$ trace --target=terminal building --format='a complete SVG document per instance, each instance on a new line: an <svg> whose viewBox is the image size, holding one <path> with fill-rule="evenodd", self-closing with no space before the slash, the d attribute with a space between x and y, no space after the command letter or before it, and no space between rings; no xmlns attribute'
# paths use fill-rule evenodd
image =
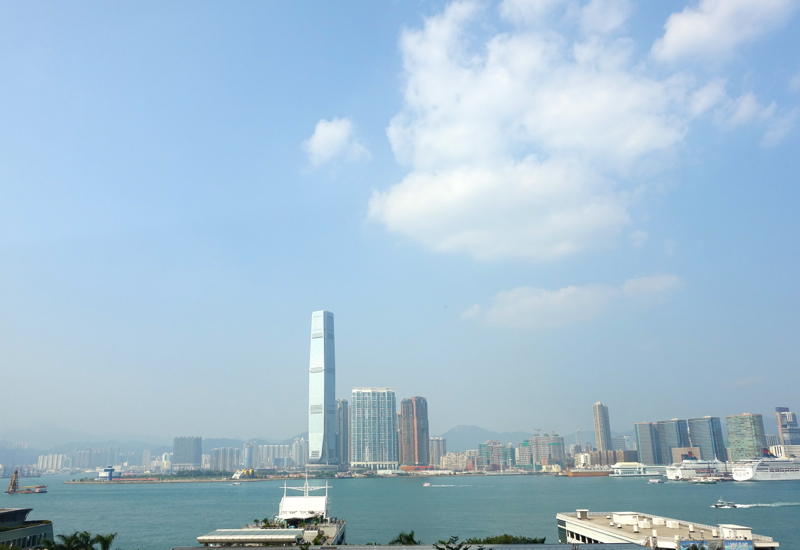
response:
<svg viewBox="0 0 800 550"><path fill-rule="evenodd" d="M575 513L557 513L559 542L563 544L586 543L596 544L629 543L656 549L665 549L678 550L691 548L694 543L696 548L706 548L710 550L749 549L754 550L776 548L780 545L770 537L753 534L750 527L728 524L712 526L635 512L590 512L586 509L578 509Z"/></svg>
<svg viewBox="0 0 800 550"><path fill-rule="evenodd" d="M18 547L22 550L27 550L41 545L43 539L54 540L52 523L47 520L26 520L33 508L0 508L0 546Z"/></svg>

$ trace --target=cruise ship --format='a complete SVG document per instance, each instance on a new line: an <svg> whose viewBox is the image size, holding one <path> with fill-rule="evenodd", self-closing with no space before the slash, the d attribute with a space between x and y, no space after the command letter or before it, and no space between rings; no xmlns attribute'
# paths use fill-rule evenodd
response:
<svg viewBox="0 0 800 550"><path fill-rule="evenodd" d="M734 464L732 470L732 476L735 481L770 481L793 480L800 480L800 459L792 458L762 458L762 459Z"/></svg>
<svg viewBox="0 0 800 550"><path fill-rule="evenodd" d="M724 477L729 474L729 469L726 463L719 461L708 461L704 460L690 459L666 467L666 475L669 480L678 481L690 481L699 478L720 477Z"/></svg>

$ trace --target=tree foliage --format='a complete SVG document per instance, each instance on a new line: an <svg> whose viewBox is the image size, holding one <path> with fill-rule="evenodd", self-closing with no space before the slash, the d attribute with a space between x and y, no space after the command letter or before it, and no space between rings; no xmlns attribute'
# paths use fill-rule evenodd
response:
<svg viewBox="0 0 800 550"><path fill-rule="evenodd" d="M388 543L388 545L401 545L405 546L420 545L422 542L415 539L415 534L413 530L409 532L400 532L397 537Z"/></svg>
<svg viewBox="0 0 800 550"><path fill-rule="evenodd" d="M471 544L493 544L497 545L506 544L544 544L546 537L536 538L504 534L497 536L492 536L481 539L482 538L469 538L464 542Z"/></svg>
<svg viewBox="0 0 800 550"><path fill-rule="evenodd" d="M116 533L93 535L87 531L82 531L69 534L60 534L55 537L57 541L46 539L42 540L40 546L46 550L110 550L117 535Z"/></svg>

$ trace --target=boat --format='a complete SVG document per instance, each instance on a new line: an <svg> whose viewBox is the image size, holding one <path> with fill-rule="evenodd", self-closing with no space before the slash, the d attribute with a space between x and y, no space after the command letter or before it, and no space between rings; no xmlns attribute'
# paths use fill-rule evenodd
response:
<svg viewBox="0 0 800 550"><path fill-rule="evenodd" d="M732 474L734 481L769 481L800 480L800 459L792 458L763 458L758 460L735 463L732 469Z"/></svg>
<svg viewBox="0 0 800 550"><path fill-rule="evenodd" d="M234 482L230 485L238 486L236 485L241 485L241 483L237 481L238 482Z"/></svg>
<svg viewBox="0 0 800 550"><path fill-rule="evenodd" d="M662 484L666 482L664 480L659 478L660 479L650 479L649 478L648 483L653 484Z"/></svg>
<svg viewBox="0 0 800 550"><path fill-rule="evenodd" d="M208 534L197 537L198 544L205 546L223 547L232 547L251 546L255 547L274 546L287 546L297 548L306 545L336 546L345 544L345 523L343 519L330 517L329 485L319 486L309 486L307 476L303 487L289 487L284 483L284 495L280 503L278 516L240 529L218 529ZM302 491L302 496L288 495L288 491ZM311 494L312 492L325 490L325 496Z"/></svg>
<svg viewBox="0 0 800 550"><path fill-rule="evenodd" d="M727 463L716 460L706 460L688 459L681 462L672 464L666 467L666 476L669 480L680 481L689 481L697 477L717 477L729 475Z"/></svg>
<svg viewBox="0 0 800 550"><path fill-rule="evenodd" d="M47 485L27 486L19 486L19 471L15 470L8 488L5 494L38 494L47 493Z"/></svg>
<svg viewBox="0 0 800 550"><path fill-rule="evenodd" d="M737 505L731 501L725 501L720 498L716 503L711 506L714 508L726 508L724 509L733 508L737 508Z"/></svg>
<svg viewBox="0 0 800 550"><path fill-rule="evenodd" d="M608 476L612 473L610 469L602 469L580 468L576 469L568 470L567 475L570 477L591 477Z"/></svg>
<svg viewBox="0 0 800 550"><path fill-rule="evenodd" d="M716 484L717 480L712 478L702 477L695 477L688 482L691 484Z"/></svg>
<svg viewBox="0 0 800 550"><path fill-rule="evenodd" d="M429 487L432 485L428 482L424 483L423 482L423 487Z"/></svg>
<svg viewBox="0 0 800 550"><path fill-rule="evenodd" d="M636 462L619 462L611 466L612 471L609 477L638 477L661 476L665 475L665 466L648 466L644 464Z"/></svg>

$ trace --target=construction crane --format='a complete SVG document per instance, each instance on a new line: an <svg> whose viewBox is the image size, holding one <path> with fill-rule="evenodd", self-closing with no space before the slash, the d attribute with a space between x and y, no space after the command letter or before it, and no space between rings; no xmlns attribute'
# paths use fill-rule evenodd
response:
<svg viewBox="0 0 800 550"><path fill-rule="evenodd" d="M533 432L534 430L535 434L537 437L540 436L541 430L542 429L534 428L533 427Z"/></svg>
<svg viewBox="0 0 800 550"><path fill-rule="evenodd" d="M47 485L31 486L19 486L19 471L15 470L8 488L8 490L4 493L9 494L30 494L47 493Z"/></svg>

